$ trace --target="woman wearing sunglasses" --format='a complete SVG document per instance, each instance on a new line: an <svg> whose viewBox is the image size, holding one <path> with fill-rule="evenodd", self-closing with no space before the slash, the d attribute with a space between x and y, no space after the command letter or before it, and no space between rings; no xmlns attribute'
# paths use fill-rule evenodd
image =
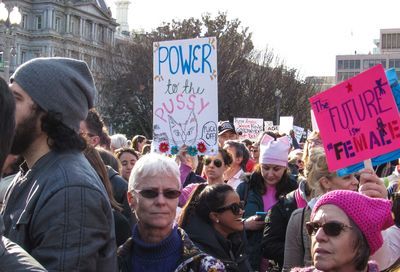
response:
<svg viewBox="0 0 400 272"><path fill-rule="evenodd" d="M335 190L344 190L357 191L359 182L354 175L348 175L340 177L334 172L329 171L325 152L322 147L312 148L305 171L307 183L312 189L312 199L308 202L306 207L297 209L292 213L287 226L284 248L284 263L283 265L284 271L289 271L291 268L296 267L309 266L312 262L310 251L311 242L305 226L305 222L309 221L312 208L319 197L328 192Z"/></svg>
<svg viewBox="0 0 400 272"><path fill-rule="evenodd" d="M369 197L356 192L344 190L336 190L326 194L319 199L312 210L310 221L306 223L307 232L311 237L312 246L311 251L314 267L300 268L291 269L297 271L352 272L361 271L375 272L379 271L378 266L373 262L369 262L369 257L377 251L383 244L382 231L393 225L393 221L391 213L391 203L387 200Z"/></svg>
<svg viewBox="0 0 400 272"><path fill-rule="evenodd" d="M205 184L208 185L216 184L220 184L224 183L223 173L228 169L232 162L232 158L230 154L226 150L219 148L217 156L205 156L203 164L204 164L204 172L207 178ZM182 207L186 204L191 194L198 188L199 184L194 183L189 185L182 189L182 193L179 199L179 206Z"/></svg>
<svg viewBox="0 0 400 272"><path fill-rule="evenodd" d="M198 271L224 271L224 266L220 261L204 253L197 249L182 229L176 227L174 223L178 201L181 191L180 174L178 166L173 159L155 153L151 153L140 158L133 169L129 180L128 191L128 201L132 211L136 215L138 222L134 227L132 236L118 249L119 271Z"/></svg>
<svg viewBox="0 0 400 272"><path fill-rule="evenodd" d="M207 185L203 184L199 186L204 188L195 191L184 210L180 219L180 226L185 229L191 239L200 249L223 262L227 271L252 271L245 251L243 225L243 219L244 207L238 195L230 185L224 184Z"/></svg>
<svg viewBox="0 0 400 272"><path fill-rule="evenodd" d="M260 269L266 269L267 261L262 258L262 254L261 243L263 235L264 222L264 218L256 215L257 212L268 212L277 202L280 196L283 196L297 188L297 183L295 179L288 174L288 153L290 148L290 144L286 136L276 139L265 133L260 143L260 151L259 164L255 172L251 174L248 182L243 182L238 186L237 191L241 200L246 202L244 217L246 218L245 227L248 241L247 246L247 250L252 268L256 271L260 271Z"/></svg>

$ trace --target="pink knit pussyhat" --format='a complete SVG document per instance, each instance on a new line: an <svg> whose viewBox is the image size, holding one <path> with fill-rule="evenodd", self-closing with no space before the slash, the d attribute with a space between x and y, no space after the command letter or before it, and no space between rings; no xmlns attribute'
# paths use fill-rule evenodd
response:
<svg viewBox="0 0 400 272"><path fill-rule="evenodd" d="M265 134L262 139L260 143L260 151L259 164L270 164L282 166L288 166L288 156L290 145L288 137L286 136L281 137L276 140L272 137L267 134Z"/></svg>
<svg viewBox="0 0 400 272"><path fill-rule="evenodd" d="M370 255L372 255L382 246L383 242L381 231L384 230L393 225L393 219L391 213L391 201L378 198L371 198L357 192L346 190L335 190L325 194L318 200L313 209L310 218L313 219L317 211L321 206L329 204L335 205L345 212L348 217L352 219L364 235L370 248Z"/></svg>

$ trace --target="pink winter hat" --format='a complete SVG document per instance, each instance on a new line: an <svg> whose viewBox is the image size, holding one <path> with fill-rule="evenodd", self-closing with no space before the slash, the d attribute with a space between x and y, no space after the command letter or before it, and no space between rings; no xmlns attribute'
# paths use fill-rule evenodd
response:
<svg viewBox="0 0 400 272"><path fill-rule="evenodd" d="M267 134L265 134L262 139L260 143L260 151L259 164L272 164L286 167L288 164L288 155L290 147L289 138L285 136L275 139Z"/></svg>
<svg viewBox="0 0 400 272"><path fill-rule="evenodd" d="M323 195L316 203L312 211L311 218L312 221L317 211L321 206L329 204L335 205L345 212L348 217L352 219L364 235L370 248L370 254L373 254L382 246L383 242L381 231L384 230L393 225L393 219L391 213L391 201L378 198L371 198L357 192L346 190L334 190Z"/></svg>

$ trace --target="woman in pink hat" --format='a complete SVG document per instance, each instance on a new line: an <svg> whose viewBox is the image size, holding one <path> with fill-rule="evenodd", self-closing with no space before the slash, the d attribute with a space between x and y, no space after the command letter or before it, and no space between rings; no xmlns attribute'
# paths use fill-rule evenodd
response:
<svg viewBox="0 0 400 272"><path fill-rule="evenodd" d="M379 269L375 262L369 262L369 257L377 251L383 244L382 231L393 225L393 219L391 213L391 201L377 198L371 198L360 193L346 190L335 190L324 195L319 199L312 210L310 220L306 225L308 233L311 237L312 244L311 251L314 266L305 268L295 268L291 271L320 271L329 272L333 271L340 272L342 271L347 272L359 271L378 272Z"/></svg>
<svg viewBox="0 0 400 272"><path fill-rule="evenodd" d="M313 262L310 254L310 249L311 243L305 226L305 222L309 221L311 211L319 197L328 192L336 190L346 190L357 191L359 184L359 182L353 174L340 177L335 172L329 171L325 152L322 147L312 148L305 171L307 183L312 190L312 199L308 201L306 206L300 209L296 209L291 215L290 219L287 226L284 249L284 263L283 265L284 271L288 271L292 268L298 266L308 266Z"/></svg>
<svg viewBox="0 0 400 272"><path fill-rule="evenodd" d="M245 210L244 217L246 220L244 223L248 238L247 251L253 270L260 271L265 267L259 267L266 264L262 256L261 242L263 234L264 222L264 218L255 214L258 212L268 212L277 202L280 196L283 196L297 188L297 182L288 172L288 156L290 145L288 137L284 136L276 139L265 133L260 143L260 151L259 164L256 169L251 175L248 182L243 182L238 186L237 191L242 201L245 201Z"/></svg>

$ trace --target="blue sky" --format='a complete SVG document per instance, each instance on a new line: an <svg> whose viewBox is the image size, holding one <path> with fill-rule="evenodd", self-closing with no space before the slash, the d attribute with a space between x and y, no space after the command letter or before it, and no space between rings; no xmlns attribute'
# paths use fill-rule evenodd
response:
<svg viewBox="0 0 400 272"><path fill-rule="evenodd" d="M272 0L250 0L246 1L232 0L204 0L200 1L180 0L131 0L129 11L129 28L149 30L158 26L164 21L194 17L200 18L201 14L207 12L215 15L220 10L228 13L229 18L239 18L244 26L248 26L253 35L253 40L257 48L261 50L268 46L282 60L290 67L298 69L301 77L310 76L334 76L335 68L335 55L341 54L368 53L374 48L373 39L379 38L379 32L381 28L400 28L400 1L390 0L373 1L369 0ZM113 11L112 0L108 0Z"/></svg>

